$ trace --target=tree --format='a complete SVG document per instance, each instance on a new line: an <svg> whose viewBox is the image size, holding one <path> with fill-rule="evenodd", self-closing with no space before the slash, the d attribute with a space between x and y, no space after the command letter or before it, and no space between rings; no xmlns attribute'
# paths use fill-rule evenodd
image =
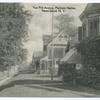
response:
<svg viewBox="0 0 100 100"><path fill-rule="evenodd" d="M27 18L29 18L29 13L23 9L24 6L20 4L12 3L6 4L8 3L1 3L0 6L0 12L1 10L0 17L1 15L0 20L0 63L1 67L0 65L1 70L5 70L6 69L10 67L8 66L14 66L19 64L23 61L26 60L27 50L23 48L23 42L25 42L26 41L28 36L27 31L28 26L27 25Z"/></svg>
<svg viewBox="0 0 100 100"><path fill-rule="evenodd" d="M74 17L67 14L63 14L56 16L56 20L58 22L54 25L55 27L58 31L57 35L58 34L62 32L64 35L68 40L68 44L67 44L65 52L68 52L71 46L74 46L78 40L77 41L76 35L77 37L76 33L77 35L77 28L74 24Z"/></svg>
<svg viewBox="0 0 100 100"><path fill-rule="evenodd" d="M63 32L65 35L66 36L72 37L75 36L75 35L77 31L76 29L77 29L75 25L73 24L74 22L74 17L67 14L63 14L56 16L57 24L55 24L56 29L57 27L58 33Z"/></svg>

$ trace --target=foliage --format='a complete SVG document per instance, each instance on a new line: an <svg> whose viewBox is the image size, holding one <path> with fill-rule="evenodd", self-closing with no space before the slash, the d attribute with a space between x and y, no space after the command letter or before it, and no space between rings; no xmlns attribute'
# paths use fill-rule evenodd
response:
<svg viewBox="0 0 100 100"><path fill-rule="evenodd" d="M93 86L95 86L98 81L99 77L98 76L98 72L94 69L96 68L91 67L87 67L86 69L85 67L82 73L82 77L81 81L83 82L80 82L84 85Z"/></svg>
<svg viewBox="0 0 100 100"><path fill-rule="evenodd" d="M83 65L84 69L82 74L83 78L82 80L84 80L82 82L87 85L93 85L97 83L98 81L99 76L100 78L100 72L99 74L100 67L99 69L100 65L100 55L99 57L100 53L100 47L99 49L100 41L100 40L96 40L94 41L86 41L84 42L79 44L77 48L80 53L84 56L84 60Z"/></svg>
<svg viewBox="0 0 100 100"><path fill-rule="evenodd" d="M63 64L63 70L62 68L63 72L63 81L65 82L74 84L76 80L77 70L76 72L75 65L73 64Z"/></svg>
<svg viewBox="0 0 100 100"><path fill-rule="evenodd" d="M4 3L6 4L1 3L0 6L0 11L2 11L0 19L0 64L1 64L0 68L3 70L4 70L8 68L6 67L13 66L22 62L22 61L26 59L27 50L23 48L23 42L26 41L28 36L27 31L27 24L26 20L28 16L28 12L23 10L23 6L19 4L12 3L8 4Z"/></svg>
<svg viewBox="0 0 100 100"><path fill-rule="evenodd" d="M56 28L58 29L59 33L62 32L67 36L71 37L75 36L76 32L77 34L77 29L74 24L74 17L67 14L63 15L65 14L61 14L61 15L56 16L56 19L58 23L56 24L55 25Z"/></svg>
<svg viewBox="0 0 100 100"><path fill-rule="evenodd" d="M78 49L78 50L84 57L84 63L85 61L86 65L91 66L96 66L100 65L100 61L99 63L100 59L100 55L99 57L100 53L100 51L99 44L100 46L100 41L99 40L97 41L92 41L84 43L79 44ZM90 53L90 51L91 51L91 52Z"/></svg>

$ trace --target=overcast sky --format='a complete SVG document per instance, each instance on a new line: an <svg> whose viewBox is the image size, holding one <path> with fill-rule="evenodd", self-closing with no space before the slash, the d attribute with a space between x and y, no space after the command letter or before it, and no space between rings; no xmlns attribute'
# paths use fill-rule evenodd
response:
<svg viewBox="0 0 100 100"><path fill-rule="evenodd" d="M28 50L28 61L30 61L32 57L33 52L39 50L37 51L41 51L43 46L42 35L45 34L51 34L51 24L52 26L51 19L51 13L47 12L49 13L45 12L41 12L41 10L39 9L33 9L32 5L33 6L51 6L51 4L47 5L49 4L24 4L26 9L27 9L33 14L33 18L32 16L30 23L29 21L29 28L28 32L29 36L29 40L25 45L25 46ZM77 8L74 10L68 10L68 8L65 12L69 14L70 14L70 15L75 17L75 25L79 26L81 25L81 21L79 20L79 16L82 12L86 6L86 4L58 4L60 5L56 4L52 4L57 6L60 7L62 6L67 7L73 7ZM56 15L55 13L54 15Z"/></svg>

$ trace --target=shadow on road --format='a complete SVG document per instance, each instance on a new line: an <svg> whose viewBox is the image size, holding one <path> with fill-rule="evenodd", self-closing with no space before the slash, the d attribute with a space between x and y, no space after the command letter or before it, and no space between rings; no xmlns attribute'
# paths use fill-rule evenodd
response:
<svg viewBox="0 0 100 100"><path fill-rule="evenodd" d="M22 85L26 87L29 87L29 88L44 89L48 91L61 92L60 90L54 89L47 86L45 86L45 85L48 85L48 84L56 84L56 85L62 82L61 81L53 80L52 82L51 80L35 80L34 78L33 80L28 79L26 80L26 79L25 80L16 80L11 83L15 84L15 85ZM43 86L44 85L44 86Z"/></svg>
<svg viewBox="0 0 100 100"><path fill-rule="evenodd" d="M96 94L100 94L100 91L97 91L97 90L86 87L84 87L77 85L70 84L64 83L60 81L56 80L50 81L52 80L38 80L32 79L34 80L28 79L30 80L26 79L23 79L25 80L17 80L13 81L13 84L18 85L22 85L26 87L38 89L43 89L48 91L61 92L64 90L67 90L79 92L91 93Z"/></svg>
<svg viewBox="0 0 100 100"><path fill-rule="evenodd" d="M78 92L90 93L91 94L100 95L100 91L92 88L82 86L70 84L65 83L63 84L54 85L56 84L53 85L54 84L49 85L51 84L47 84L42 86L53 87L51 88L55 87L53 88L59 88L60 89L73 91ZM87 95L87 97L88 97L88 96Z"/></svg>
<svg viewBox="0 0 100 100"><path fill-rule="evenodd" d="M35 86L37 85L33 86L29 85L30 86L24 86L26 87L38 89L43 89L47 91L56 92L63 92L60 90L51 88L42 86Z"/></svg>
<svg viewBox="0 0 100 100"><path fill-rule="evenodd" d="M28 79L24 79L26 80L16 80L12 82L17 85L32 84L49 84L56 83L60 83L62 81L58 81L54 80L55 81L47 80L48 81L42 80L38 80L32 79L34 80Z"/></svg>

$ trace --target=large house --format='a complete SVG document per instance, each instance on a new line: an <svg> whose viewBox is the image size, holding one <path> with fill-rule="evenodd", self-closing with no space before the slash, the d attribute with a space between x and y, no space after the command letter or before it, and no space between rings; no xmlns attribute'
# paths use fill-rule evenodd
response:
<svg viewBox="0 0 100 100"><path fill-rule="evenodd" d="M79 31L80 43L78 47L79 52L84 56L84 60L82 61L84 61L83 65L87 67L94 67L98 70L100 70L100 48L99 50L100 42L100 4L98 3L91 3L87 4L87 5L85 9L80 16L80 18L82 22L82 27L79 28Z"/></svg>
<svg viewBox="0 0 100 100"><path fill-rule="evenodd" d="M41 71L42 69L46 72L50 71L50 68L53 66L54 73L57 72L58 67L58 63L60 59L64 57L67 44L68 44L68 40L64 35L63 33L59 33L56 37L53 38L51 42L47 45L47 55L43 58L41 60ZM45 68L42 68L43 67Z"/></svg>

